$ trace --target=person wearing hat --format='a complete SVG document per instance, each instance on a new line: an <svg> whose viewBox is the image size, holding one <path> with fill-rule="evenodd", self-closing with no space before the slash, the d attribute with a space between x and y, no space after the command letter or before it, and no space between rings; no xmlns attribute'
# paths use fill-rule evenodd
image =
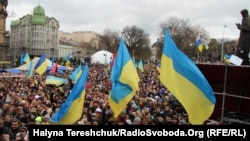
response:
<svg viewBox="0 0 250 141"><path fill-rule="evenodd" d="M139 117L135 117L133 121L133 125L141 125L141 118Z"/></svg>
<svg viewBox="0 0 250 141"><path fill-rule="evenodd" d="M179 119L178 115L173 115L172 118L172 122L171 120L172 124L173 125L178 125L179 123Z"/></svg>
<svg viewBox="0 0 250 141"><path fill-rule="evenodd" d="M21 140L28 141L29 139L29 137L27 136L29 136L27 127L25 126L21 126L20 128L19 126L19 131L16 136L15 139L16 140Z"/></svg>

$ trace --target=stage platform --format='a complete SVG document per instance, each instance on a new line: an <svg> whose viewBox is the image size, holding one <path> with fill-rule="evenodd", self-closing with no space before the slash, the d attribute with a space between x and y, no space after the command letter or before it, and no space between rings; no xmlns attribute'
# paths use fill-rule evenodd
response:
<svg viewBox="0 0 250 141"><path fill-rule="evenodd" d="M250 66L241 66L227 65L205 64L197 64L198 67L207 79L213 89L215 93L217 102L215 106L215 109L211 117L211 118L216 120L220 120L223 118L224 121L229 120L236 122L237 121L250 123L250 70ZM244 118L239 119L240 115L244 115ZM232 118L235 117L235 119Z"/></svg>

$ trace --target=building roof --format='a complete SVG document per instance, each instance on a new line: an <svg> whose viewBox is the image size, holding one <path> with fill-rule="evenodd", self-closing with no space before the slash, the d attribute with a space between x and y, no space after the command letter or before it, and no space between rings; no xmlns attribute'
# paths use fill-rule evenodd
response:
<svg viewBox="0 0 250 141"><path fill-rule="evenodd" d="M43 7L39 5L37 6L33 9L33 15L40 15L45 16L45 11Z"/></svg>
<svg viewBox="0 0 250 141"><path fill-rule="evenodd" d="M48 20L48 17L46 17L44 8L41 6L39 5L35 7L34 6L33 13L32 15L29 14L25 16L29 16L27 17L31 18L31 22L32 24L45 25ZM9 26L17 26L21 24L21 23L20 19L12 21L11 20L11 25ZM55 26L57 25L53 25L51 26Z"/></svg>
<svg viewBox="0 0 250 141"><path fill-rule="evenodd" d="M36 6L33 10L33 13L31 21L32 24L37 24L42 25L46 24L46 17L44 8L41 6L40 5Z"/></svg>

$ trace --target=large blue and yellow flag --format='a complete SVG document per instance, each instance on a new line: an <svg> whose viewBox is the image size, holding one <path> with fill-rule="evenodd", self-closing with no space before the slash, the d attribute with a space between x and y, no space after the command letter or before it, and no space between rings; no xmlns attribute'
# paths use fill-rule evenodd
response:
<svg viewBox="0 0 250 141"><path fill-rule="evenodd" d="M51 121L52 123L59 124L72 124L74 123L81 118L84 104L85 96L85 86L87 81L88 73L88 66L89 65L85 64L83 72L80 77L76 84L74 86L71 92L68 96L66 100L62 105L58 111L52 116Z"/></svg>
<svg viewBox="0 0 250 141"><path fill-rule="evenodd" d="M210 117L213 112L215 106L216 100L213 90L204 76L198 68L192 61L192 60L179 50L172 39L167 31L165 31L165 36L162 56L161 61L160 80L171 92L177 99L182 105L185 109L188 115L189 121L192 124L201 124Z"/></svg>
<svg viewBox="0 0 250 141"><path fill-rule="evenodd" d="M47 67L46 55L44 52L41 57L39 59L34 68L39 75L42 75L45 71L46 73Z"/></svg>
<svg viewBox="0 0 250 141"><path fill-rule="evenodd" d="M23 62L28 63L30 62L30 58L29 53L26 53L23 59Z"/></svg>
<svg viewBox="0 0 250 141"><path fill-rule="evenodd" d="M50 84L54 85L59 86L66 83L68 81L65 79L53 76L46 76L45 84Z"/></svg>
<svg viewBox="0 0 250 141"><path fill-rule="evenodd" d="M78 80L82 72L82 65L80 64L72 73L69 77L71 79L73 84L75 84Z"/></svg>
<svg viewBox="0 0 250 141"><path fill-rule="evenodd" d="M109 97L109 103L114 113L114 117L118 117L121 112L122 112L133 97L138 89L139 89L138 82L139 84L139 78L136 69L128 51L123 39L121 38L120 40L120 44L118 50L116 59L115 59L111 74L112 87L111 90Z"/></svg>

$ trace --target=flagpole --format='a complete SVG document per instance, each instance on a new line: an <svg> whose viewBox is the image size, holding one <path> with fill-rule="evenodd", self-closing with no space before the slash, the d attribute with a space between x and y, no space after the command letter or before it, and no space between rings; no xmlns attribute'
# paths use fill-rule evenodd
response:
<svg viewBox="0 0 250 141"><path fill-rule="evenodd" d="M225 65L225 69L224 82L223 91L222 95L223 95L222 101L221 116L221 123L223 123L224 113L225 98L226 92L227 78L228 64L227 62Z"/></svg>
<svg viewBox="0 0 250 141"><path fill-rule="evenodd" d="M221 115L221 123L223 123L224 113L225 98L226 92L226 87L227 75L228 63L226 63L225 66L225 72L224 79L223 94L222 102ZM222 51L221 58L221 62L223 62L224 56L224 34L226 26L225 24L224 26L222 38Z"/></svg>

